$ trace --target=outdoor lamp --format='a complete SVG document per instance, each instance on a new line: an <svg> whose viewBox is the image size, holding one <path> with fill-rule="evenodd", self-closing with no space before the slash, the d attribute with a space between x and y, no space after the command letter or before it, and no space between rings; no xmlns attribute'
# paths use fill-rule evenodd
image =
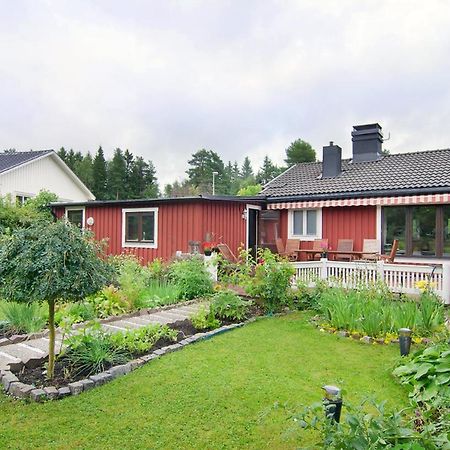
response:
<svg viewBox="0 0 450 450"><path fill-rule="evenodd" d="M325 396L323 400L323 403L325 407L325 413L326 417L335 421L339 424L342 408L342 404L341 389L335 386L330 385L326 385L321 388L325 391Z"/></svg>
<svg viewBox="0 0 450 450"><path fill-rule="evenodd" d="M410 352L411 342L411 338L412 330L408 328L400 328L399 331L399 336L400 352L401 356L407 356Z"/></svg>

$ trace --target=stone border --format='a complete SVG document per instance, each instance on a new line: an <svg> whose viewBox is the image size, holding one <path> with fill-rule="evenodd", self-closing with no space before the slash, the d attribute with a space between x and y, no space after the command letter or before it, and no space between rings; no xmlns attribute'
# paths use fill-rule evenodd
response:
<svg viewBox="0 0 450 450"><path fill-rule="evenodd" d="M98 318L93 320L96 320L102 324L118 320L141 316L155 313L171 309L182 306L189 305L196 303L200 303L206 299L195 299L191 300L185 301L153 308L145 308L121 315L111 316L102 319ZM0 347L46 337L49 333L48 329L39 332L19 335L13 335L8 338L0 338ZM81 322L73 325L72 329L77 329L86 325L87 322Z"/></svg>
<svg viewBox="0 0 450 450"><path fill-rule="evenodd" d="M114 366L105 371L82 380L70 383L66 386L58 388L52 386L40 388L20 382L17 376L11 371L0 371L0 381L3 386L4 392L18 399L25 399L35 402L40 402L59 399L72 395L77 395L127 374L152 360L171 352L181 349L185 346L200 340L204 340L242 326L247 323L254 322L257 318L251 318L246 321L240 323L223 326L205 333L198 333L182 340L179 342L156 350L139 358L132 360L125 364Z"/></svg>

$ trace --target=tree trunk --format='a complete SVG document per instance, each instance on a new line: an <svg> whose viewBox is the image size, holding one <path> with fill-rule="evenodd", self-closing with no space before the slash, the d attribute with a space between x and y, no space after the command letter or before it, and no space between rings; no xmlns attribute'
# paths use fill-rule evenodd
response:
<svg viewBox="0 0 450 450"><path fill-rule="evenodd" d="M48 300L49 312L49 319L48 323L49 333L49 357L47 373L47 378L51 380L54 376L55 356L55 325L54 321L55 309L55 299Z"/></svg>

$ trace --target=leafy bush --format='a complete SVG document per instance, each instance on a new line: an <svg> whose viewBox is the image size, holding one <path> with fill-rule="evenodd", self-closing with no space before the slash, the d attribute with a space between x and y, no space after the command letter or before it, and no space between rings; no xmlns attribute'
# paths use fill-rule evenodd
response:
<svg viewBox="0 0 450 450"><path fill-rule="evenodd" d="M435 449L440 442L440 438L432 435L424 430L417 429L414 419L409 417L406 413L407 409L398 412L385 410L384 403L378 404L371 400L364 400L361 404L355 407L346 402L344 406L345 415L339 424L325 417L324 405L318 403L306 408L299 414L294 414L293 419L301 428L318 432L321 440L315 444L314 448L349 450L359 449L370 450L385 449L389 448L403 450ZM366 404L370 408L369 412Z"/></svg>
<svg viewBox="0 0 450 450"><path fill-rule="evenodd" d="M93 305L97 317L105 318L111 316L123 314L130 310L130 305L127 300L122 294L119 289L111 285L104 288L98 293L92 295L86 298L87 302Z"/></svg>
<svg viewBox="0 0 450 450"><path fill-rule="evenodd" d="M157 258L147 264L147 268L149 276L151 282L166 282L169 276L169 272L170 270L168 264L164 263L163 259Z"/></svg>
<svg viewBox="0 0 450 450"><path fill-rule="evenodd" d="M211 309L207 309L206 307L202 307L194 314L189 317L194 327L198 330L210 330L220 327L220 321L214 317L214 313Z"/></svg>
<svg viewBox="0 0 450 450"><path fill-rule="evenodd" d="M79 303L69 303L58 307L55 313L55 323L59 324L65 321L72 323L76 323L88 321L95 319L97 317L95 309L93 304L87 301Z"/></svg>
<svg viewBox="0 0 450 450"><path fill-rule="evenodd" d="M12 333L31 333L40 331L46 326L48 315L46 308L43 304L37 302L27 303L19 303L10 301L12 302L4 302L0 303L0 309L6 325L4 329Z"/></svg>
<svg viewBox="0 0 450 450"><path fill-rule="evenodd" d="M114 333L110 337L110 344L117 350L126 352L130 354L139 354L144 353L151 349L159 339L166 338L175 342L177 339L178 331L170 328L166 325L154 324L134 330L129 330L125 332Z"/></svg>
<svg viewBox="0 0 450 450"><path fill-rule="evenodd" d="M259 263L256 265L254 277L250 279L250 283L247 289L250 295L260 298L263 302L265 307L268 312L273 312L280 309L283 306L289 304L289 291L291 279L295 272L295 270L289 262L275 254L271 253L269 249L259 250L258 257Z"/></svg>
<svg viewBox="0 0 450 450"><path fill-rule="evenodd" d="M446 400L450 406L450 350L447 343L443 343L420 350L414 353L410 358L409 362L396 368L393 373L396 376L401 380L402 384L406 384L412 386L413 390L409 395L420 402L432 402L437 399L442 400Z"/></svg>
<svg viewBox="0 0 450 450"><path fill-rule="evenodd" d="M100 324L90 324L69 337L64 341L68 348L61 354L60 358L67 363L75 375L82 375L87 376L104 371L108 366L125 363L127 359L126 352L113 347L110 340L110 336L101 329Z"/></svg>
<svg viewBox="0 0 450 450"><path fill-rule="evenodd" d="M249 307L252 305L252 301L246 301L233 292L228 290L217 292L213 297L210 308L213 312L214 316L221 320L241 320L245 319L249 311Z"/></svg>
<svg viewBox="0 0 450 450"><path fill-rule="evenodd" d="M193 257L185 260L175 261L170 268L170 278L173 283L176 284L179 290L178 295L180 299L192 299L204 296L213 293L213 285L211 277L205 267L203 260L197 257Z"/></svg>

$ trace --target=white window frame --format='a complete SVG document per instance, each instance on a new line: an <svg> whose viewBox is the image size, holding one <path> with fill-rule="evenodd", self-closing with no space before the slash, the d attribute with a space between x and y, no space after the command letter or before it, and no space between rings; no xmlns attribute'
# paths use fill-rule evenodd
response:
<svg viewBox="0 0 450 450"><path fill-rule="evenodd" d="M86 212L84 206L72 206L70 207L65 207L65 215L64 215L66 222L69 222L68 217L68 211L82 211L82 229L85 229Z"/></svg>
<svg viewBox="0 0 450 450"><path fill-rule="evenodd" d="M20 203L22 205L24 205L26 201L24 199L26 196L27 200L32 198L36 196L35 195L30 193L28 193L21 191L16 191L12 193L13 196L12 201L14 204L17 200L17 196L21 198Z"/></svg>
<svg viewBox="0 0 450 450"><path fill-rule="evenodd" d="M289 210L288 215L288 239L298 239L304 241L308 241L322 238L322 208L306 208L304 209L295 209ZM294 211L304 211L302 212L312 211L316 211L316 234L312 235L303 234L299 235L294 234ZM307 214L303 214L303 230L307 230Z"/></svg>
<svg viewBox="0 0 450 450"><path fill-rule="evenodd" d="M122 209L122 248L149 248L158 249L158 208L151 207L153 208L132 208ZM126 242L126 213L140 213L142 212L154 212L154 243L136 242Z"/></svg>

